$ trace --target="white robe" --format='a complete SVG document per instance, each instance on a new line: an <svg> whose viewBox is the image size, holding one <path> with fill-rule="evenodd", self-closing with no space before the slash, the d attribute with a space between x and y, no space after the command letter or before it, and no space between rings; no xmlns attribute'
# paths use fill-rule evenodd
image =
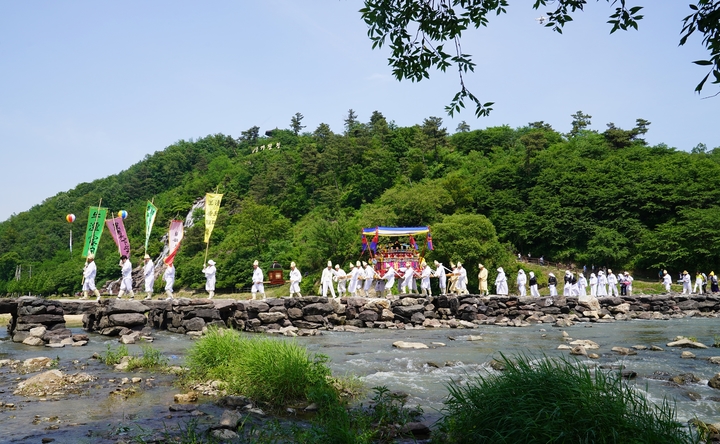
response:
<svg viewBox="0 0 720 444"><path fill-rule="evenodd" d="M96 289L95 282L97 267L94 261L93 261L86 264L84 268L83 275L84 279L83 286L83 291L95 291Z"/></svg>
<svg viewBox="0 0 720 444"><path fill-rule="evenodd" d="M461 266L458 270L458 274L459 276L456 285L457 291L458 289L459 294L467 294L467 271L462 267Z"/></svg>
<svg viewBox="0 0 720 444"><path fill-rule="evenodd" d="M374 277L374 270L372 266L368 264L365 268L364 273L365 279L364 284L364 288L363 288L366 294L366 296L369 295L369 290L371 289Z"/></svg>
<svg viewBox="0 0 720 444"><path fill-rule="evenodd" d="M289 291L291 295L295 293L300 293L300 287L299 285L302 279L301 273L297 267L290 271L289 277L290 283L290 287Z"/></svg>
<svg viewBox="0 0 720 444"><path fill-rule="evenodd" d="M122 266L122 278L120 286L121 291L131 292L133 287L132 276L132 265L128 259Z"/></svg>
<svg viewBox="0 0 720 444"><path fill-rule="evenodd" d="M516 283L519 291L519 295L522 297L526 297L526 289L525 287L527 280L525 273L518 273L518 275L516 279Z"/></svg>
<svg viewBox="0 0 720 444"><path fill-rule="evenodd" d="M430 290L430 276L432 275L433 271L429 266L430 265L426 265L423 269L421 273L421 289Z"/></svg>
<svg viewBox="0 0 720 444"><path fill-rule="evenodd" d="M672 278L670 274L665 274L663 277L663 284L665 288L666 291L670 293L671 289Z"/></svg>
<svg viewBox="0 0 720 444"><path fill-rule="evenodd" d="M617 283L618 285L618 280L616 276L612 273L611 273L607 276L608 286L609 284L608 292L609 296L613 296L618 297L619 293Z"/></svg>
<svg viewBox="0 0 720 444"><path fill-rule="evenodd" d="M214 265L210 265L206 267L201 271L205 274L206 280L206 285L205 287L206 291L214 291L216 283L216 268Z"/></svg>
<svg viewBox="0 0 720 444"><path fill-rule="evenodd" d="M414 269L411 267L407 267L404 273L404 277L402 286L403 288L403 293L407 293L409 291L407 290L412 290L412 283L414 280Z"/></svg>
<svg viewBox="0 0 720 444"><path fill-rule="evenodd" d="M346 292L346 285L347 275L344 270L340 268L336 272L335 279L334 279L337 283L337 289L339 296L343 296Z"/></svg>
<svg viewBox="0 0 720 444"><path fill-rule="evenodd" d="M586 278L583 276L578 280L579 294L581 296L587 296L587 291L586 291L588 283Z"/></svg>
<svg viewBox="0 0 720 444"><path fill-rule="evenodd" d="M149 260L144 266L143 270L144 274L145 292L153 292L155 278L154 274L155 268L153 261Z"/></svg>
<svg viewBox="0 0 720 444"><path fill-rule="evenodd" d="M254 269L252 278L253 284L251 289L251 293L254 294L258 292L260 293L264 293L264 276L263 272L259 266ZM214 287L214 281L213 284Z"/></svg>
<svg viewBox="0 0 720 444"><path fill-rule="evenodd" d="M352 267L350 273L349 272L350 280L348 287L348 292L355 297L357 289L358 273L358 268L356 267Z"/></svg>
<svg viewBox="0 0 720 444"><path fill-rule="evenodd" d="M508 288L506 276L504 272L498 272L495 282L496 290L497 295L508 295Z"/></svg>
<svg viewBox="0 0 720 444"><path fill-rule="evenodd" d="M165 287L165 291L172 294L173 290L173 287L175 279L175 268L172 264L165 269L163 276L163 278L166 283Z"/></svg>
<svg viewBox="0 0 720 444"><path fill-rule="evenodd" d="M322 297L326 297L328 289L329 289L333 298L336 297L333 285L333 277L335 273L331 268L324 268L321 276L322 292Z"/></svg>
<svg viewBox="0 0 720 444"><path fill-rule="evenodd" d="M590 287L590 296L592 297L596 297L597 295L597 290L598 280L596 276L591 276L589 281Z"/></svg>
<svg viewBox="0 0 720 444"><path fill-rule="evenodd" d="M690 294L692 293L691 288L691 278L689 274L684 274L682 279L683 285L683 294Z"/></svg>
<svg viewBox="0 0 720 444"><path fill-rule="evenodd" d="M607 296L607 279L604 275L600 275L597 277L598 281L597 295L598 297L603 296Z"/></svg>
<svg viewBox="0 0 720 444"><path fill-rule="evenodd" d="M395 272L394 268L390 267L386 272L383 277L383 278L386 282L385 287L392 295L392 288L394 287L395 281L396 272Z"/></svg>
<svg viewBox="0 0 720 444"><path fill-rule="evenodd" d="M446 271L442 264L438 263L437 269L435 271L434 276L439 278L439 285L441 294L446 294L447 286L447 282Z"/></svg>

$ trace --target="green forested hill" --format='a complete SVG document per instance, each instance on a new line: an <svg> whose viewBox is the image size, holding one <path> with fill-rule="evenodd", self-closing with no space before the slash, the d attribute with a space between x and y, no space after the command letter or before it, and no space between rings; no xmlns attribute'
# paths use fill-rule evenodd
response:
<svg viewBox="0 0 720 444"><path fill-rule="evenodd" d="M83 261L80 255L89 207L100 201L112 211L128 210L126 225L133 249L133 264L139 264L143 251L145 201L153 199L159 210L148 253L155 256L163 249L161 239L173 217L183 218L196 200L217 189L225 195L210 246L210 256L218 262L218 287L228 291L249 285L252 261L257 259L267 267L275 259L286 265L294 259L302 271L312 274L302 282L307 287L328 259L346 265L360 256L360 228L381 225L430 225L437 249L427 257L445 262L462 260L473 277L477 261L514 268L510 254L519 252L550 260L634 269L638 273L656 273L659 266L673 270L720 269L720 148L686 153L662 145L650 147L640 138L648 123L638 119L638 127L626 131L611 125L602 133L575 128L570 136L560 134L540 121L515 130L506 126L448 134L437 117L412 127L396 127L376 111L367 125L348 118L344 134L335 134L323 123L312 133L276 129L267 137L258 137L256 126L237 139L220 134L174 144L118 174L65 191L0 224L0 293L23 291L46 294L78 291ZM200 272L204 254L202 211L196 211L197 224L188 230L176 262L179 287L200 288L205 280ZM106 231L98 252L98 282L119 277L117 249ZM70 258L68 247L69 228L74 232L74 256ZM23 265L23 280L14 281L16 265ZM68 212L78 215L72 226L63 220ZM254 147L271 144L274 149L251 153Z"/></svg>

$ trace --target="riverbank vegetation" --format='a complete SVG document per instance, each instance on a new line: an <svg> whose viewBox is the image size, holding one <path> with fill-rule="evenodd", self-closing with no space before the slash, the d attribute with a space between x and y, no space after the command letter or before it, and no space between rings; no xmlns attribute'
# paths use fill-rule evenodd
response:
<svg viewBox="0 0 720 444"><path fill-rule="evenodd" d="M447 264L461 260L469 272L469 288L475 286L477 262L483 262L490 271L490 281L499 265L512 275L519 265L511 259L516 252L566 264L605 266L655 278L660 267L671 272L720 269L720 147L711 149L700 144L688 152L663 145L648 146L643 139L651 123L639 118L634 128L624 129L609 122L605 130L591 130L590 116L580 111L572 116L572 132L563 134L541 121L517 128L502 126L470 131L466 124L450 135L441 118L431 117L411 127L399 127L376 111L365 124L350 111L343 132L335 133L324 123L311 132L297 134L291 130L275 129L261 136L256 126L236 137L219 134L173 144L116 175L76 186L0 223L0 293L70 294L80 290L83 260L79 254L89 207L101 201L112 211L126 210L129 215L125 222L132 247L131 261L137 266L144 251L146 201L153 199L159 210L147 253L158 256L171 218L184 219L195 202L212 190L224 194L208 253L218 264L218 292L235 293L250 285L253 259L266 269L275 259L285 267L294 260L303 274L302 294L316 291L316 280L328 259L347 268L361 253L360 231L362 227L430 225L435 246L425 257ZM202 265L205 254L203 210L197 209L176 259L176 288L201 289L204 283ZM108 234L102 237L97 258L99 284L119 277L117 250ZM73 229L75 250L71 256L68 247L69 229ZM73 226L63 219L67 213L77 214ZM156 292L161 294L163 282L156 280Z"/></svg>
<svg viewBox="0 0 720 444"><path fill-rule="evenodd" d="M589 369L576 359L521 356L510 359L503 356L504 369L500 374L476 375L467 384L449 383L449 395L438 427L445 442L456 443L487 442L562 443L645 443L650 444L699 442L690 432L688 426L677 422L675 410L670 402L664 401L659 406L650 402L639 392L624 382L620 373Z"/></svg>

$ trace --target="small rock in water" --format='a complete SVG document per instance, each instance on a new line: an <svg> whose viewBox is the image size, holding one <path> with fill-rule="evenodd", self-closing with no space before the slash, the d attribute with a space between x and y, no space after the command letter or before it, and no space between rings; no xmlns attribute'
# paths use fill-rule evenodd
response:
<svg viewBox="0 0 720 444"><path fill-rule="evenodd" d="M594 353L590 353L589 355L588 353L588 358L593 359L598 359L601 357L598 354Z"/></svg>
<svg viewBox="0 0 720 444"><path fill-rule="evenodd" d="M691 359L696 357L695 354L692 353L688 351L683 351L681 354L681 358L686 359Z"/></svg>
<svg viewBox="0 0 720 444"><path fill-rule="evenodd" d="M441 342L431 342L431 345L438 347L442 347L446 346L446 344Z"/></svg>
<svg viewBox="0 0 720 444"><path fill-rule="evenodd" d="M647 347L643 345L635 345L631 348L638 350L645 350L649 347Z"/></svg>
<svg viewBox="0 0 720 444"><path fill-rule="evenodd" d="M635 350L624 347L613 347L611 350L618 353L622 355L636 355L637 353Z"/></svg>
<svg viewBox="0 0 720 444"><path fill-rule="evenodd" d="M653 351L664 351L664 349L658 346L653 345L653 346L650 347L650 350Z"/></svg>
<svg viewBox="0 0 720 444"><path fill-rule="evenodd" d="M669 347L681 347L700 348L707 349L708 347L701 343L685 338L679 337L681 338L667 344L665 344Z"/></svg>
<svg viewBox="0 0 720 444"><path fill-rule="evenodd" d="M562 331L562 336L566 338L570 336L569 335L566 331Z"/></svg>
<svg viewBox="0 0 720 444"><path fill-rule="evenodd" d="M402 341L397 341L392 344L392 346L397 348L404 349L425 349L430 348L426 345L427 344Z"/></svg>
<svg viewBox="0 0 720 444"><path fill-rule="evenodd" d="M179 404L186 404L196 402L198 398L198 394L195 392L190 392L186 394L178 394L174 395L174 401Z"/></svg>

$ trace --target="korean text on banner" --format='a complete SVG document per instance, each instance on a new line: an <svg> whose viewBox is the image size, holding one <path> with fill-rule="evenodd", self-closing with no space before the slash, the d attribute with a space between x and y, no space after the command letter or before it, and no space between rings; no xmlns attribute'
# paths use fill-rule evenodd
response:
<svg viewBox="0 0 720 444"><path fill-rule="evenodd" d="M118 247L119 253L128 257L130 257L130 245L129 240L127 236L122 217L119 216L117 217L106 221L106 223L113 239Z"/></svg>
<svg viewBox="0 0 720 444"><path fill-rule="evenodd" d="M151 202L147 202L146 215L146 233L145 246L145 250L147 250L148 246L149 239L155 219L157 212L157 208Z"/></svg>
<svg viewBox="0 0 720 444"><path fill-rule="evenodd" d="M217 218L218 213L221 201L223 194L217 194L207 193L205 201L205 231L204 242L208 243Z"/></svg>
<svg viewBox="0 0 720 444"><path fill-rule="evenodd" d="M87 257L89 254L96 255L99 243L107 214L107 208L95 207L90 207L84 248L83 250L82 257Z"/></svg>
<svg viewBox="0 0 720 444"><path fill-rule="evenodd" d="M168 256L164 260L165 264L172 265L174 258L178 252L181 241L183 239L184 233L183 221L179 220L172 220L171 223L169 233L169 252Z"/></svg>

